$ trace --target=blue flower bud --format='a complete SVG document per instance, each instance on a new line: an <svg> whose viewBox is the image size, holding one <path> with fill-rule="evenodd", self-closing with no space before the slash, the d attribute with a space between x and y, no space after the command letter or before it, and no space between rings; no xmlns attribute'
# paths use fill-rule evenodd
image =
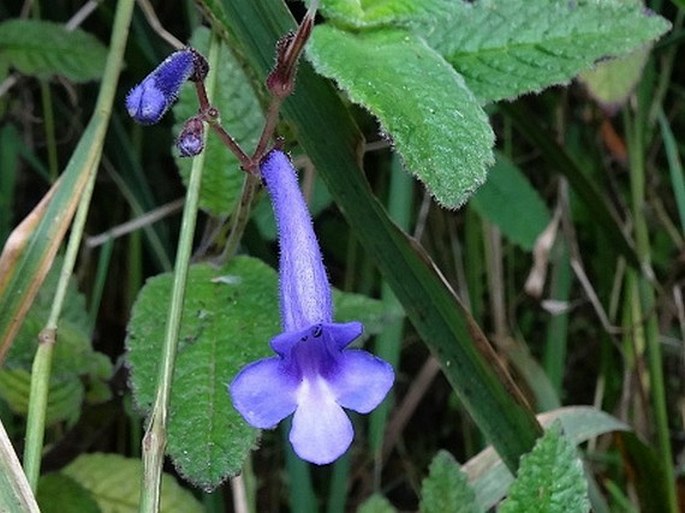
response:
<svg viewBox="0 0 685 513"><path fill-rule="evenodd" d="M191 49L185 49L174 52L169 56L139 84L132 88L126 99L126 105L129 115L137 122L145 125L157 123L176 100L181 85L195 74L195 65L197 53Z"/></svg>
<svg viewBox="0 0 685 513"><path fill-rule="evenodd" d="M186 121L176 141L176 145L182 157L192 157L198 155L204 149L204 124L198 117L192 117Z"/></svg>

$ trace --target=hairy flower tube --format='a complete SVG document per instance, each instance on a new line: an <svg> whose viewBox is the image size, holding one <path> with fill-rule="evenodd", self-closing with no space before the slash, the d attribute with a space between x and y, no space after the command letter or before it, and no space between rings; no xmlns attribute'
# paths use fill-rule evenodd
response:
<svg viewBox="0 0 685 513"><path fill-rule="evenodd" d="M334 323L331 291L310 216L299 188L295 171L288 157L281 150L273 150L261 161L260 170L272 203L278 229L280 249L279 269L280 281L280 302L283 332L270 341L276 356L256 361L242 368L229 387L234 406L252 427L273 428L283 419L294 413L289 440L300 458L318 464L327 464L338 458L349 448L354 434L352 424L343 408L367 414L383 400L393 383L394 372L388 363L363 350L346 348L364 331L360 322Z"/></svg>
<svg viewBox="0 0 685 513"><path fill-rule="evenodd" d="M195 65L198 54L190 49L184 49L172 53L139 84L131 89L126 98L126 107L129 114L138 123L146 125L157 123L173 104L183 83L192 77L195 71Z"/></svg>

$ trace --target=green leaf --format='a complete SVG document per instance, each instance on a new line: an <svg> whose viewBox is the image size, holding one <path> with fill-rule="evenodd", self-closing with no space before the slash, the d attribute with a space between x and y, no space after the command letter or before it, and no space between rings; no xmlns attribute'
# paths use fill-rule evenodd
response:
<svg viewBox="0 0 685 513"><path fill-rule="evenodd" d="M453 0L369 0L362 2L358 0L323 0L320 6L320 11L327 17L343 25L355 27L373 27L381 25L397 25L413 23L423 20L427 21L439 16L449 7ZM311 0L305 3L310 4Z"/></svg>
<svg viewBox="0 0 685 513"><path fill-rule="evenodd" d="M22 73L42 78L48 78L55 75L63 76L75 82L83 82L97 79L102 76L107 55L107 49L97 38L79 29L69 31L62 25L47 21L37 20L13 19L0 23L0 68L4 65L12 66Z"/></svg>
<svg viewBox="0 0 685 513"><path fill-rule="evenodd" d="M593 407L575 406L561 408L537 416L543 425L550 426L556 421L560 421L567 436L576 444L580 444L600 435L614 431L622 432L631 430L628 425L606 413ZM469 475L469 480L476 494L476 500L482 509L488 510L497 504L505 495L514 478L492 447L488 447L470 460L461 468Z"/></svg>
<svg viewBox="0 0 685 513"><path fill-rule="evenodd" d="M42 513L61 513L70 511L82 513L101 513L101 510L91 493L75 480L67 476L60 473L52 473L40 477L37 494L37 500Z"/></svg>
<svg viewBox="0 0 685 513"><path fill-rule="evenodd" d="M258 431L248 426L232 406L226 386L245 364L272 354L267 342L279 332L277 275L270 267L255 258L237 257L224 268L217 269L208 265L195 265L190 268L171 397L168 427L168 452L180 473L193 483L205 489L216 488L227 476L238 474L249 451L255 444ZM132 385L137 404L147 412L154 400L159 358L164 334L167 305L173 278L173 274L164 274L149 280L141 292L134 306L126 340Z"/></svg>
<svg viewBox="0 0 685 513"><path fill-rule="evenodd" d="M508 497L499 509L499 513L585 513L589 511L588 490L582 464L572 443L562 434L560 422L556 422L538 441L531 453L523 456L517 477L509 491Z"/></svg>
<svg viewBox="0 0 685 513"><path fill-rule="evenodd" d="M481 0L473 3L454 2L454 7L440 18L440 25L427 36L429 43L446 58L465 79L469 87L483 103L513 98L527 92L537 92L554 84L566 84L581 71L589 68L600 59L623 54L664 34L671 26L667 20L644 9L640 2L624 2L620 0Z"/></svg>
<svg viewBox="0 0 685 513"><path fill-rule="evenodd" d="M532 250L536 239L549 223L550 216L546 206L539 194L530 184L519 168L512 163L502 154L496 154L496 163L489 173L487 181L476 193L470 201L470 205L483 217L497 226L509 240L527 250Z"/></svg>
<svg viewBox="0 0 685 513"><path fill-rule="evenodd" d="M45 423L49 426L58 422L66 421L72 426L79 418L84 395L84 387L80 380L77 376L69 376L59 377L51 376L49 388ZM19 368L13 369L4 367L0 372L0 395L15 413L26 416L28 412L31 381L31 373L27 370Z"/></svg>
<svg viewBox="0 0 685 513"><path fill-rule="evenodd" d="M477 513L479 510L475 503L475 494L468 484L467 478L451 454L441 449L431 461L429 476L422 481L421 500L419 507L420 513L441 513L445 512L460 513Z"/></svg>
<svg viewBox="0 0 685 513"><path fill-rule="evenodd" d="M460 75L420 38L401 30L380 30L355 34L322 25L314 29L307 53L318 72L337 81L354 102L361 104L377 117L403 159L405 166L423 182L441 204L450 207L459 207L485 180L487 167L493 162L492 150L494 136L486 115Z"/></svg>
<svg viewBox="0 0 685 513"><path fill-rule="evenodd" d="M393 311L386 311L385 307L382 301L360 294L342 292L334 288L333 295L335 310L335 318L337 322L343 322L358 321L364 323L365 335L376 335L380 333L385 326L402 318L404 314L401 310Z"/></svg>
<svg viewBox="0 0 685 513"><path fill-rule="evenodd" d="M638 49L627 55L605 62L600 63L593 69L582 72L579 78L594 99L605 108L613 111L619 108L628 98L642 77L642 72L649 56L651 48L647 46Z"/></svg>
<svg viewBox="0 0 685 513"><path fill-rule="evenodd" d="M264 121L260 104L247 78L233 55L225 44L221 44L219 51L219 61L221 65L215 70L209 71L218 73L216 92L211 102L220 112L222 125L248 153L256 146ZM206 156L200 195L200 207L215 216L225 215L232 212L242 189L243 175L238 160L223 144L215 134L209 133L204 151ZM180 93L179 100L172 109L176 121L173 131L178 134L187 119L197 114L198 102L194 87L187 85ZM209 47L210 31L204 27L200 27L195 32L189 43L206 56ZM174 147L173 152L184 183L188 184L192 159L179 157L178 152Z"/></svg>
<svg viewBox="0 0 685 513"><path fill-rule="evenodd" d="M387 499L381 495L377 494L374 494L361 504L356 513L396 513L397 511Z"/></svg>
<svg viewBox="0 0 685 513"><path fill-rule="evenodd" d="M137 513L140 496L140 489L142 469L142 464L140 460L127 458L114 454L93 453L80 456L60 472L77 482L90 493L97 503L102 513ZM204 513L204 508L193 496L189 491L181 487L173 477L165 473L162 477L160 513Z"/></svg>
<svg viewBox="0 0 685 513"><path fill-rule="evenodd" d="M77 289L73 278L68 284L65 303L58 325L58 341L54 349L46 423L50 425L60 421L74 422L78 419L84 397L88 397L89 404L110 399L111 393L108 383L114 368L107 356L94 350L91 345L90 326L84 297ZM32 364L38 345L38 335L47 322L62 265L62 258L57 258L36 297L8 354L5 366L0 372L0 396L8 402L14 412L23 415L27 414Z"/></svg>

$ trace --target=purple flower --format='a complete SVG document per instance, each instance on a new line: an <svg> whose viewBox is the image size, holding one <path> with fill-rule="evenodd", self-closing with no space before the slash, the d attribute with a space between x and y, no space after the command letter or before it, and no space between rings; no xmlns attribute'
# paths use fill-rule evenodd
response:
<svg viewBox="0 0 685 513"><path fill-rule="evenodd" d="M271 199L278 227L280 246L280 298L283 332L270 341L276 356L253 362L241 370L229 387L234 406L251 425L258 428L272 428L289 415L295 413L289 438L295 451L302 459L318 464L327 464L341 456L350 446L354 434L352 424L343 408L367 414L382 401L392 385L394 378L392 367L384 361L363 350L347 349L348 345L361 335L363 328L360 322L333 323L331 291L310 216L298 186L296 173L288 157L281 150L272 150L262 161L260 169Z"/></svg>
<svg viewBox="0 0 685 513"><path fill-rule="evenodd" d="M190 49L183 49L175 52L170 55L139 84L132 88L126 98L126 107L129 114L138 123L146 125L157 123L176 100L180 88L183 83L194 76L197 53Z"/></svg>

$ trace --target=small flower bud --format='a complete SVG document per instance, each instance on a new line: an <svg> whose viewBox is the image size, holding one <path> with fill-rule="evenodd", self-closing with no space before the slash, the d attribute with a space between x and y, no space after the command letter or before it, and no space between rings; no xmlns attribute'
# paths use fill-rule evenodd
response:
<svg viewBox="0 0 685 513"><path fill-rule="evenodd" d="M198 155L204 149L204 124L198 117L192 117L186 121L176 141L176 145L182 157L192 157Z"/></svg>
<svg viewBox="0 0 685 513"><path fill-rule="evenodd" d="M139 84L132 88L126 99L126 105L129 115L137 122L144 125L157 123L176 100L179 91L182 84L191 77L195 71L196 51L189 49L184 49L173 53L169 56Z"/></svg>

